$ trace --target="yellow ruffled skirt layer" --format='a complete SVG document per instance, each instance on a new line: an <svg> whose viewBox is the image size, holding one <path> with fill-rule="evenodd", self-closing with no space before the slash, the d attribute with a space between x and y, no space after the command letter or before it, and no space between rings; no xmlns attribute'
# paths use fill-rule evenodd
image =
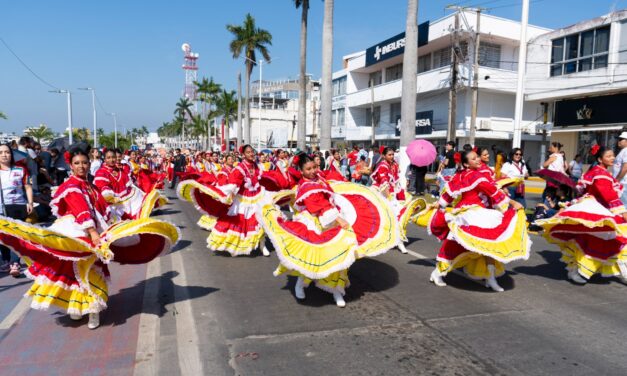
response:
<svg viewBox="0 0 627 376"><path fill-rule="evenodd" d="M196 224L200 227L208 231L211 231L215 225L217 220L215 217L213 217L206 215L202 215Z"/></svg>
<svg viewBox="0 0 627 376"><path fill-rule="evenodd" d="M488 279L491 275L488 269L489 259L485 256L468 251L466 251L459 255L452 261L444 260L438 260L436 266L440 273L444 276L456 269L463 269L464 273L473 279L480 280ZM503 263L493 260L492 263L495 267L495 277L499 277L505 274L505 268Z"/></svg>
<svg viewBox="0 0 627 376"><path fill-rule="evenodd" d="M563 243L559 245L562 253L561 261L566 262L566 269L570 271L576 269L583 278L589 279L595 274L599 274L604 277L610 277L622 275L619 264L619 262L627 265L627 251L624 250L617 255L604 260L594 258L587 255L574 243Z"/></svg>
<svg viewBox="0 0 627 376"><path fill-rule="evenodd" d="M311 284L312 280L317 287L324 291L331 293L339 292L341 295L345 295L345 289L351 285L348 276L348 269L344 269L330 274L326 277L321 279L312 279L303 275L297 271L291 270L280 264L277 268L274 273L275 276L279 276L285 274L296 277L302 278L304 282L304 286L307 287Z"/></svg>

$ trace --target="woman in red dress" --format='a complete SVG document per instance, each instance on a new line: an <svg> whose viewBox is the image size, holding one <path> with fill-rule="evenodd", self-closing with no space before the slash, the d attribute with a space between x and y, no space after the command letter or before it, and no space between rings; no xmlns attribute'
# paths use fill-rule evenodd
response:
<svg viewBox="0 0 627 376"><path fill-rule="evenodd" d="M477 171L484 175L488 179L491 181L495 181L496 179L495 171L488 165L490 160L490 154L488 148L477 148L477 154L479 155L481 163Z"/></svg>
<svg viewBox="0 0 627 376"><path fill-rule="evenodd" d="M607 170L613 166L615 158L613 150L595 145L589 153L595 157L596 163L582 176L577 185L577 190L582 196L556 215L547 219L536 221L538 225L544 228L544 237L550 242L560 246L562 254L562 259L566 264L569 279L578 284L583 284L596 273L606 277L617 276L623 283L627 283L627 211L620 199L622 191L621 185Z"/></svg>
<svg viewBox="0 0 627 376"><path fill-rule="evenodd" d="M520 204L509 199L496 184L479 171L481 167L481 160L473 150L462 154L456 153L458 171L446 185L445 189L439 200L440 210L435 211L429 222L428 231L443 241L431 279L437 286L447 286L443 279L453 269L462 268L470 278L486 281L486 286L497 292L503 292L495 278L505 273L503 264L520 259L527 259L531 243L527 233L525 215ZM454 204L453 210L448 212L443 209Z"/></svg>
<svg viewBox="0 0 627 376"><path fill-rule="evenodd" d="M305 289L313 280L317 287L332 294L336 303L340 308L345 306L344 296L345 288L349 286L348 269L355 260L362 257L372 257L385 252L397 244L399 237L398 225L393 212L381 196L362 185L343 182L329 182L319 176L316 165L311 157L304 153L294 158L302 174L302 178L297 185L295 204L296 213L291 220L285 219L277 207L269 203L262 206L259 215L260 219L269 238L273 243L281 263L273 275L277 276L285 273L298 277L295 288L295 296L299 299L305 299Z"/></svg>
<svg viewBox="0 0 627 376"><path fill-rule="evenodd" d="M169 249L179 239L178 230L171 224L147 218L138 223L133 221L109 225L109 207L95 186L87 181L90 164L88 150L78 146L69 150L67 161L73 173L57 190L50 204L52 210L57 219L49 228L43 228L0 216L0 243L10 248L24 258L29 266L25 274L35 281L26 295L32 297L31 308L45 311L52 305L62 309L74 320L81 320L84 315L89 315L88 328L95 329L100 323L99 313L107 307L109 274L106 264L111 260L124 264L135 264L148 262Z"/></svg>

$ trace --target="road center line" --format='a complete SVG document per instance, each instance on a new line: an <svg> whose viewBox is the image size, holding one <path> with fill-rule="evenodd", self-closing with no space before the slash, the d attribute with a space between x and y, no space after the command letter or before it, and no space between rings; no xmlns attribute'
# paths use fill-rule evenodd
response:
<svg viewBox="0 0 627 376"><path fill-rule="evenodd" d="M30 298L22 298L8 315L0 323L0 330L6 330L10 328L19 320L24 316L29 309L31 300Z"/></svg>
<svg viewBox="0 0 627 376"><path fill-rule="evenodd" d="M160 308L158 300L159 284L159 277L161 274L161 266L160 259L158 258L147 264L146 278L146 282L143 299L143 308L140 316L138 337L134 372L134 376L143 376L154 375L158 373L159 365L158 355L159 353L157 346L160 329L160 319L158 313Z"/></svg>

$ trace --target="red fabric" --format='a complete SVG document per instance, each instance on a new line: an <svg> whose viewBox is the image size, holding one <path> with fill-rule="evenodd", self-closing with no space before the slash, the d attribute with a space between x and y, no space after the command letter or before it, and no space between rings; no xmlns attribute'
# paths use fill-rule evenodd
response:
<svg viewBox="0 0 627 376"><path fill-rule="evenodd" d="M59 217L70 214L74 216L79 225L89 220L95 220L95 210L105 218L108 216L108 205L95 186L87 181L73 175L60 186L59 186L50 204L57 212Z"/></svg>
<svg viewBox="0 0 627 376"><path fill-rule="evenodd" d="M583 193L593 195L597 201L610 210L624 206L620 199L620 194L622 187L618 181L605 169L597 165L596 165L583 175L578 184L578 189L583 191Z"/></svg>
<svg viewBox="0 0 627 376"><path fill-rule="evenodd" d="M467 251L467 250L454 240L446 239L443 242L437 257L438 260L445 260L451 262L457 257L463 253Z"/></svg>
<svg viewBox="0 0 627 376"><path fill-rule="evenodd" d="M228 184L229 176L234 170L236 168L225 165L224 166L217 174L215 174L218 186L219 185L223 185Z"/></svg>
<svg viewBox="0 0 627 376"><path fill-rule="evenodd" d="M442 194L440 200L450 205L460 193L462 197L456 206L458 208L471 205L479 205L486 208L498 205L507 200L507 196L498 188L494 181L489 181L483 174L476 170L466 169L456 173L453 177L447 184L448 190ZM469 189L472 185L476 185L473 189Z"/></svg>
<svg viewBox="0 0 627 376"><path fill-rule="evenodd" d="M386 183L390 186L389 190L390 194L399 194L403 191L396 192L397 184L399 180L399 165L395 162L389 163L383 159L377 166L371 175L373 181L372 185L376 187L381 187ZM403 193L399 199L404 200L404 195Z"/></svg>
<svg viewBox="0 0 627 376"><path fill-rule="evenodd" d="M341 173L334 169L332 169L328 170L320 171L319 174L321 177L327 180L332 181L346 182L347 180Z"/></svg>
<svg viewBox="0 0 627 376"><path fill-rule="evenodd" d="M477 170L480 173L484 176L490 181L495 181L496 177L494 170L493 170L486 164L482 162L480 166Z"/></svg>
<svg viewBox="0 0 627 376"><path fill-rule="evenodd" d="M106 165L102 165L102 167L97 170L94 179L94 184L102 194L107 191L111 191L118 196L124 196L130 193L131 189L129 172L130 168L126 165L121 169L114 167L110 167Z"/></svg>
<svg viewBox="0 0 627 376"><path fill-rule="evenodd" d="M348 163L349 161L349 166L354 166L357 162L358 155L358 151L354 150L347 155Z"/></svg>

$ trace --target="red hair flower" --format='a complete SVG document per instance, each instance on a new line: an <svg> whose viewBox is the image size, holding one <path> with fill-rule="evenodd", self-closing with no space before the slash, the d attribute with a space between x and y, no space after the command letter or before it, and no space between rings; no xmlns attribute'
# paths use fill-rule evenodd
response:
<svg viewBox="0 0 627 376"><path fill-rule="evenodd" d="M599 144L595 144L595 145L591 147L590 152L591 155L595 156L598 152L600 150L600 146Z"/></svg>
<svg viewBox="0 0 627 376"><path fill-rule="evenodd" d="M461 153L457 152L455 153L454 154L454 162L457 164L461 164L462 160Z"/></svg>
<svg viewBox="0 0 627 376"><path fill-rule="evenodd" d="M386 147L383 145L382 144L379 148L379 153L382 154L383 154L384 151Z"/></svg>
<svg viewBox="0 0 627 376"><path fill-rule="evenodd" d="M71 163L71 155L69 151L65 151L64 153L64 157L66 164L70 165Z"/></svg>
<svg viewBox="0 0 627 376"><path fill-rule="evenodd" d="M242 154L244 153L244 147L245 146L241 145L238 150L239 153Z"/></svg>
<svg viewBox="0 0 627 376"><path fill-rule="evenodd" d="M479 148L476 146L474 146L472 150L473 152L478 153Z"/></svg>
<svg viewBox="0 0 627 376"><path fill-rule="evenodd" d="M294 165L298 165L299 163L300 158L299 155L295 155L297 156L293 157L292 162Z"/></svg>

